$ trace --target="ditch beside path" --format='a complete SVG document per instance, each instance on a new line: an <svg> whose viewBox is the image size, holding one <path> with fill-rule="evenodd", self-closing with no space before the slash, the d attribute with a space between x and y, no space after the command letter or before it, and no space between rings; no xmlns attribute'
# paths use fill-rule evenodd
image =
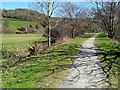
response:
<svg viewBox="0 0 120 90"><path fill-rule="evenodd" d="M64 80L60 85L59 88L107 88L108 86L107 82L106 77L100 66L100 60L99 62L98 57L95 50L94 41L96 37L99 34L97 34L87 40L82 44L82 47L78 56L75 60Z"/></svg>

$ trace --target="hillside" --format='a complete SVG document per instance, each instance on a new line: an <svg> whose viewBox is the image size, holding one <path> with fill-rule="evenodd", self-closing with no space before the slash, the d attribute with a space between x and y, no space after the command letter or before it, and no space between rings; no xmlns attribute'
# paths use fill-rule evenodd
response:
<svg viewBox="0 0 120 90"><path fill-rule="evenodd" d="M5 23L10 27L7 27L8 29L12 27L12 30L9 31L9 30L5 31L6 34L7 33L12 33L18 30L22 27L29 27L30 25L30 29L32 24L32 28L33 30L33 26L35 30L37 26L37 29L43 29L43 27L46 27L47 23L45 19L43 18L47 16L43 16L45 15L39 13L39 12L32 10L28 9L24 9L20 8L18 9L13 10L9 10L3 9L2 12L3 28ZM56 18L52 18L52 22L55 22L56 20ZM3 33L4 33L4 29L5 30L7 29L5 28L4 27ZM5 26L6 27L6 24ZM31 34L31 31L30 32Z"/></svg>
<svg viewBox="0 0 120 90"><path fill-rule="evenodd" d="M26 21L35 21L39 19L39 18L43 16L43 15L36 11L27 9L23 9L19 8L19 9L12 10L8 10L4 9L2 12L3 19L4 18L12 18Z"/></svg>
<svg viewBox="0 0 120 90"><path fill-rule="evenodd" d="M3 27L2 32L5 33L14 33L20 31L21 31L22 26L23 27L26 28L27 27L29 31L27 32L31 32L36 30L36 26L37 28L39 25L39 29L42 29L43 28L41 24L36 22L30 21L25 21L17 19L11 18L3 18L2 21L3 26L2 29Z"/></svg>
<svg viewBox="0 0 120 90"><path fill-rule="evenodd" d="M10 26L6 28L10 29L8 28L12 28L12 30L8 31L10 30L6 30L6 29L5 27L3 31L3 33L7 33L5 32L10 33L11 33L15 32L21 28L22 27L29 27L30 25L30 29L32 26L32 31L29 32L33 32L33 28L36 29L36 27L40 29L44 28L43 27L43 24L45 23L40 23L44 21L43 20L42 18L45 16L43 15L38 12L33 10L27 9L17 8L19 9L12 10L8 10L4 9L2 10L2 14L3 20L2 18L3 22L3 28L4 26L4 24L7 23L7 26Z"/></svg>
<svg viewBox="0 0 120 90"><path fill-rule="evenodd" d="M22 27L23 26L27 26L31 25L36 26L34 25L40 24L32 21L24 21L16 19L10 18L3 18L3 22L5 20L9 20L7 21L17 29Z"/></svg>

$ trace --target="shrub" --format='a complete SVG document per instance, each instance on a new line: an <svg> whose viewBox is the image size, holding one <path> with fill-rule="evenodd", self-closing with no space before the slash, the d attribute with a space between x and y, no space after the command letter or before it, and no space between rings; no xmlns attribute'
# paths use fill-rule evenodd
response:
<svg viewBox="0 0 120 90"><path fill-rule="evenodd" d="M33 45L28 47L28 52L29 50L31 55L35 54L36 47L34 46L36 45Z"/></svg>
<svg viewBox="0 0 120 90"><path fill-rule="evenodd" d="M60 32L54 29L54 30L51 31L51 39L52 43L55 43L60 37Z"/></svg>
<svg viewBox="0 0 120 90"><path fill-rule="evenodd" d="M2 26L3 24L2 29L2 33L15 33L17 29L13 26L9 24L11 23L8 22L8 20L3 20L3 22Z"/></svg>
<svg viewBox="0 0 120 90"><path fill-rule="evenodd" d="M17 30L16 34L20 34L20 32L21 31Z"/></svg>
<svg viewBox="0 0 120 90"><path fill-rule="evenodd" d="M57 43L60 44L62 44L62 42Z"/></svg>
<svg viewBox="0 0 120 90"><path fill-rule="evenodd" d="M36 39L34 43L37 43L37 41Z"/></svg>
<svg viewBox="0 0 120 90"><path fill-rule="evenodd" d="M9 27L15 31L17 31L16 27L12 26L14 25L9 25L11 26Z"/></svg>
<svg viewBox="0 0 120 90"><path fill-rule="evenodd" d="M7 27L3 27L2 29L2 33L15 33L16 31L12 29Z"/></svg>
<svg viewBox="0 0 120 90"><path fill-rule="evenodd" d="M55 43L60 37L60 32L58 30L54 29L52 29L51 32L51 43ZM48 35L48 30L46 28L45 33L44 35L43 33L43 37L47 37L48 36L47 33Z"/></svg>

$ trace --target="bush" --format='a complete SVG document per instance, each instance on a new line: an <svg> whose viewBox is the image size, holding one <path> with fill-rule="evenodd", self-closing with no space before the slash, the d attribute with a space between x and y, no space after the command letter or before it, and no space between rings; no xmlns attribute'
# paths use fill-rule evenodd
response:
<svg viewBox="0 0 120 90"><path fill-rule="evenodd" d="M57 43L60 44L62 44L62 42Z"/></svg>
<svg viewBox="0 0 120 90"><path fill-rule="evenodd" d="M99 38L103 37L107 37L108 36L104 33L102 33L97 37Z"/></svg>
<svg viewBox="0 0 120 90"><path fill-rule="evenodd" d="M9 20L3 20L3 22L2 26L3 24L2 29L2 33L15 33L17 30L14 26L10 25L11 24L7 21Z"/></svg>
<svg viewBox="0 0 120 90"><path fill-rule="evenodd" d="M60 32L54 29L54 30L51 31L51 39L52 43L55 43L60 37Z"/></svg>
<svg viewBox="0 0 120 90"><path fill-rule="evenodd" d="M14 25L9 25L11 26L9 27L15 31L17 31L16 27L12 26Z"/></svg>
<svg viewBox="0 0 120 90"><path fill-rule="evenodd" d="M36 48L35 45L30 46L28 48L28 52L29 50L31 55L32 55L36 54L35 53Z"/></svg>
<svg viewBox="0 0 120 90"><path fill-rule="evenodd" d="M13 29L9 27L5 27L3 28L2 29L2 33L14 33L17 32Z"/></svg>
<svg viewBox="0 0 120 90"><path fill-rule="evenodd" d="M54 43L60 38L60 34L59 31L58 31L54 29L52 29L51 32L51 42ZM43 37L48 37L47 33L48 35L48 30L46 28L45 33L44 35L43 33Z"/></svg>

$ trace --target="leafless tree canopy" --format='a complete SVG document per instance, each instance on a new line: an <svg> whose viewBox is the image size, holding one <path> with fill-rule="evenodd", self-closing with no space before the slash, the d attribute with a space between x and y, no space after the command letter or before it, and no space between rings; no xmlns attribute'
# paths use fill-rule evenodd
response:
<svg viewBox="0 0 120 90"><path fill-rule="evenodd" d="M76 26L80 24L76 24L78 23L78 19L80 18L84 18L86 14L85 8L84 10L83 7L81 7L77 5L73 4L69 2L65 2L61 8L60 11L61 16L69 20L66 21L71 22L71 29L72 33L71 37L73 38L76 36L74 34Z"/></svg>
<svg viewBox="0 0 120 90"><path fill-rule="evenodd" d="M86 8L83 6L76 4L68 2L63 2L65 3L59 2L54 1L56 0L45 0L41 1L37 0L37 2L34 2L32 5L34 10L35 10L41 13L43 16L40 21L40 23L45 27L43 28L47 29L47 34L46 34L48 38L48 46L51 46L52 36L53 31L56 30L55 32L58 33L58 32L60 33L61 31L59 27L64 28L63 30L65 31L68 30L69 34L69 36L73 38L80 35L76 34L78 33L81 34L87 32L91 32L89 33L103 31L107 33L108 35L108 37L113 38L116 36L118 36L119 30L119 23L120 21L119 16L120 18L119 10L120 12L119 5L120 7L119 2L93 2L95 7L90 10L90 8ZM61 34L60 36L62 36ZM70 28L67 28L68 27Z"/></svg>
<svg viewBox="0 0 120 90"><path fill-rule="evenodd" d="M57 13L57 9L60 5L59 6L60 3L54 1L56 0L46 0L40 1L42 0L37 0L37 1L33 3L33 8L38 11L42 14L44 15L44 22L41 23L45 23L48 31L47 30L48 38L48 46L51 47L51 27L52 29L51 22L51 17Z"/></svg>
<svg viewBox="0 0 120 90"><path fill-rule="evenodd" d="M117 2L95 2L96 6L96 9L93 10L96 10L95 15L94 19L95 17L98 21L102 21L105 27L108 34L108 37L112 38L116 35L115 34L117 28L118 22L119 15L118 17L119 7L119 3Z"/></svg>

